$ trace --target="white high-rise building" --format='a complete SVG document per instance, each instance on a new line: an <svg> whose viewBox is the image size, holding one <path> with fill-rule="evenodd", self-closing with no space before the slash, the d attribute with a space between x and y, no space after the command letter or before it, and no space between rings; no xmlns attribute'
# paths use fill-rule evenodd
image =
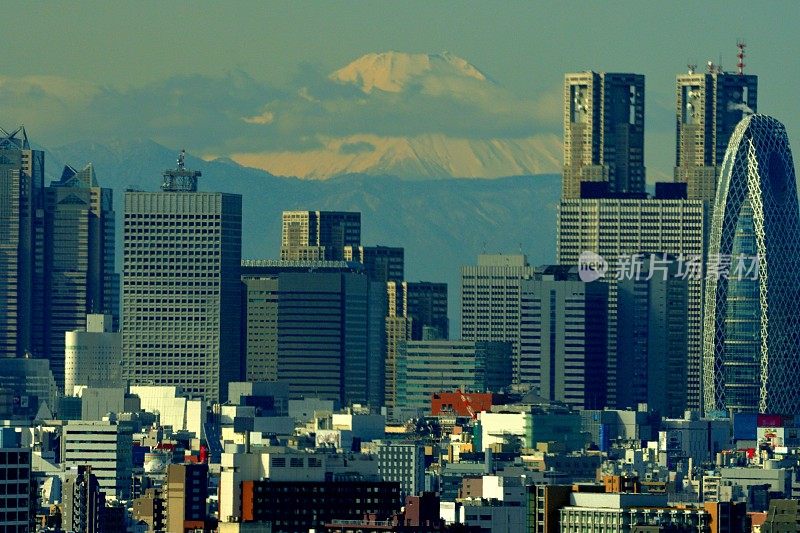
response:
<svg viewBox="0 0 800 533"><path fill-rule="evenodd" d="M86 318L86 329L65 332L65 382L64 393L68 396L73 395L75 385L98 386L110 386L119 384L121 378L120 373L120 368L122 357L121 333L112 331L113 316L109 314L88 314Z"/></svg>
<svg viewBox="0 0 800 533"><path fill-rule="evenodd" d="M476 341L507 341L512 343L512 355L514 363L514 376L517 381L519 374L519 338L521 294L521 285L523 280L532 278L535 274L535 269L528 264L526 256L521 254L484 254L478 256L477 265L461 266L461 307L462 319L461 336L463 340Z"/></svg>
<svg viewBox="0 0 800 533"><path fill-rule="evenodd" d="M124 224L123 321L122 349L124 377L133 384L178 386L186 393L212 401L219 401L226 396L227 383L240 378L240 346L241 284L240 280L242 199L240 195L197 191L197 172L185 169L181 156L177 169L165 171L163 192L126 192Z"/></svg>
<svg viewBox="0 0 800 533"><path fill-rule="evenodd" d="M63 466L67 470L81 466L89 466L100 486L107 496L123 501L130 497L132 464L132 432L129 426L104 419L103 421L68 421L62 430L62 441Z"/></svg>

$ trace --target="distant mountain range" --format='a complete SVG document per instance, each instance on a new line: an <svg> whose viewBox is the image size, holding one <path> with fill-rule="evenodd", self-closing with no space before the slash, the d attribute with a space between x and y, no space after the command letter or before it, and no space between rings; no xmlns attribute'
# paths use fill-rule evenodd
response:
<svg viewBox="0 0 800 533"><path fill-rule="evenodd" d="M536 102L519 99L491 80L466 60L449 53L417 54L391 51L367 54L330 74L317 96L302 87L290 109L282 109L278 103L268 104L262 114L242 118L248 124L270 125L287 115L301 115L307 124L341 122L342 132L351 127L352 133L318 135L316 147L236 153L230 156L237 162L278 175L315 179L326 179L344 174L359 173L396 176L411 179L428 179L448 177L490 178L556 172L560 169L562 153L560 136L552 132L536 132ZM326 114L348 109L344 115Z"/></svg>
<svg viewBox="0 0 800 533"><path fill-rule="evenodd" d="M205 161L189 155L186 166L203 171L200 189L243 194L243 258L277 258L279 254L281 211L292 209L362 211L362 242L366 245L402 245L406 251L406 277L411 280L446 281L450 286L450 316L455 325L458 320L460 265L473 264L478 253L511 253L526 252L533 264L553 262L555 254L556 208L560 191L560 181L557 175L519 176L489 180L452 179L406 180L389 176L346 175L322 181L275 177L261 170L243 167L230 160ZM93 162L100 185L114 189L119 249L122 242L121 225L124 189L159 190L163 169L175 167L177 152L150 140L106 142L78 142L46 150L46 172L49 178L59 176L65 162L74 166Z"/></svg>

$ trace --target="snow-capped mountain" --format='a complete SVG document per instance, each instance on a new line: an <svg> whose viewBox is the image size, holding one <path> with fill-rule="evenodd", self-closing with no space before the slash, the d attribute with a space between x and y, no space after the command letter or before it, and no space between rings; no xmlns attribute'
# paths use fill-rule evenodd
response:
<svg viewBox="0 0 800 533"><path fill-rule="evenodd" d="M265 170L275 175L322 179L344 174L391 175L411 179L460 177L485 178L558 172L561 166L562 150L559 134L536 126L541 111L534 100L523 99L504 89L467 61L447 52L436 54L411 54L399 52L369 53L328 75L332 96L319 89L317 95L305 87L298 89L298 104L285 111L267 106L257 117L242 117L247 124L260 123L278 128L286 115L313 105L313 113L305 112L305 122L321 124L314 147L241 152L229 155L236 163ZM345 88L356 89L342 94Z"/></svg>

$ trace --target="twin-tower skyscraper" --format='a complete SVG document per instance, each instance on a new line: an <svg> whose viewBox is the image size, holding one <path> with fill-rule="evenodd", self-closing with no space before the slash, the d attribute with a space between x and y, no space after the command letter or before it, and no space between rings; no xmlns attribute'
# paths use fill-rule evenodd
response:
<svg viewBox="0 0 800 533"><path fill-rule="evenodd" d="M774 119L757 114L757 76L726 71L710 63L706 72L696 72L694 67L676 77L676 138L674 184L657 184L655 196L646 195L644 153L644 78L643 74L583 72L564 76L564 159L562 200L559 212L558 261L574 265L582 251L591 251L606 257L613 272L620 256L636 254L702 255L706 269L701 280L689 280L686 316L681 318L687 341L685 353L668 353L668 380L679 375L669 409L702 408L707 412L752 411L786 414L800 413L800 396L793 385L800 377L800 326L795 305L800 299L800 227L793 162L784 126ZM622 402L630 385L624 382L630 357L616 347L619 329L630 325L616 323L617 289L615 280L609 278L609 400ZM743 256L754 259L754 279L739 279L732 276L709 276L711 263ZM664 322L660 327L680 326Z"/></svg>
<svg viewBox="0 0 800 533"><path fill-rule="evenodd" d="M640 74L584 72L565 75L564 89L564 139L563 198L580 198L582 183L606 183L610 193L645 193L644 141L645 121L645 76ZM711 64L707 73L690 71L677 77L676 96L676 161L674 171L675 182L687 184L687 198L713 201L719 172L731 136L736 126L746 114L757 112L757 76L726 72Z"/></svg>

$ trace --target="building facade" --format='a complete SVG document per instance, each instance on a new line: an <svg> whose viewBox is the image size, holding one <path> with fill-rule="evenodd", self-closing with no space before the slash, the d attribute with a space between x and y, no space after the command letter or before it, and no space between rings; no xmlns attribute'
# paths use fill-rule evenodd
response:
<svg viewBox="0 0 800 533"><path fill-rule="evenodd" d="M477 265L463 266L461 270L461 314L462 318L461 339L472 341L512 341L512 351L516 368L519 367L520 348L519 341L521 290L522 280L534 277L535 269L528 264L526 255L487 255L478 255ZM520 376L518 370L514 376Z"/></svg>
<svg viewBox="0 0 800 533"><path fill-rule="evenodd" d="M675 181L687 184L688 199L699 199L713 203L716 192L719 173L729 141L736 126L747 113L754 113L757 109L757 76L723 71L711 63L708 72L697 72L693 70L677 76L676 89L676 160L674 172Z"/></svg>
<svg viewBox="0 0 800 533"><path fill-rule="evenodd" d="M617 329L618 382L626 384L618 388L617 399L618 408L635 410L643 402L663 416L674 418L682 416L686 408L687 389L688 331L686 319L688 315L688 280L679 276L679 265L675 259L660 254L645 257L641 276L619 280L617 287L617 318L620 325Z"/></svg>
<svg viewBox="0 0 800 533"><path fill-rule="evenodd" d="M93 167L89 164L79 171L70 166L64 168L61 178L45 189L45 238L44 242L45 272L45 332L44 354L51 362L51 367L58 383L64 383L65 333L83 327L88 313L103 313L113 316L113 328L119 328L119 276L115 271L115 213L113 209L113 191L99 186Z"/></svg>
<svg viewBox="0 0 800 533"><path fill-rule="evenodd" d="M121 333L112 331L113 317L109 314L90 314L85 316L86 328L65 332L65 359L64 394L68 396L73 395L75 385L100 386L106 387L121 384L122 341Z"/></svg>
<svg viewBox="0 0 800 533"><path fill-rule="evenodd" d="M119 500L130 499L132 468L132 432L129 426L111 421L68 421L63 428L61 448L64 468L68 469L88 466L91 470L91 474L96 477L100 488L107 496Z"/></svg>
<svg viewBox="0 0 800 533"><path fill-rule="evenodd" d="M396 393L393 404L398 412L409 413L425 413L429 411L433 394L438 392L459 390L473 392L500 391L510 386L512 379L511 342L439 341L403 341L398 345Z"/></svg>
<svg viewBox="0 0 800 533"><path fill-rule="evenodd" d="M123 376L133 384L176 385L188 393L215 402L225 397L227 383L240 378L240 351L242 198L238 195L196 191L196 174L184 168L182 158L177 169L165 172L165 184L162 192L125 192L123 300Z"/></svg>
<svg viewBox="0 0 800 533"><path fill-rule="evenodd" d="M345 263L305 262L306 269L296 269L292 261L283 266L279 263L249 261L244 264L242 277L245 288L245 314L243 337L247 379L260 377L289 382L291 399L312 397L336 401L340 405L354 402L381 405L383 396L384 314L386 303L384 284L370 281L364 271L353 271ZM319 271L313 271L315 265L327 265Z"/></svg>
<svg viewBox="0 0 800 533"><path fill-rule="evenodd" d="M613 196L596 198L566 199L561 202L558 215L557 262L562 265L579 265L581 253L590 252L598 255L605 261L606 273L602 280L609 283L609 297L608 406L615 406L617 401L617 281L616 277L621 272L627 272L645 254L666 254L683 257L687 264L700 264L704 256L704 209L702 200L691 200L657 196L650 198L622 198ZM688 330L687 402L688 408L699 408L701 395L702 297L703 276L697 274L688 280L687 326Z"/></svg>
<svg viewBox="0 0 800 533"><path fill-rule="evenodd" d="M0 531L11 533L27 533L32 530L35 516L33 510L37 507L31 503L32 494L31 449L20 446L20 434L15 432L14 428L0 428Z"/></svg>
<svg viewBox="0 0 800 533"><path fill-rule="evenodd" d="M45 356L43 315L35 311L43 309L44 265L43 243L44 235L44 151L31 149L24 126L10 133L0 128L0 270L3 274L0 278L0 334L0 358L21 357L28 351L39 357Z"/></svg>
<svg viewBox="0 0 800 533"><path fill-rule="evenodd" d="M515 381L527 388L536 387L539 395L548 400L562 402L579 409L598 409L606 406L608 285L600 283L586 283L577 278L577 268L549 267L533 279L522 281L521 294L519 346L520 356L515 369L517 373Z"/></svg>
<svg viewBox="0 0 800 533"><path fill-rule="evenodd" d="M344 249L344 260L362 263L368 276L374 281L384 282L402 282L404 278L404 248L400 247L374 246L358 246L346 245Z"/></svg>
<svg viewBox="0 0 800 533"><path fill-rule="evenodd" d="M282 221L281 259L290 261L303 260L317 261L326 260L343 260L346 246L360 247L361 241L361 213L357 212L309 211L283 211Z"/></svg>
<svg viewBox="0 0 800 533"><path fill-rule="evenodd" d="M564 86L564 139L563 198L577 198L581 196L581 182L607 182L611 192L644 192L645 184L644 149L644 76L639 74L583 72L566 74Z"/></svg>
<svg viewBox="0 0 800 533"><path fill-rule="evenodd" d="M706 284L704 343L704 407L707 412L723 410L786 414L800 413L800 390L796 387L800 376L800 323L795 309L800 294L800 220L792 155L784 125L773 118L763 115L749 115L739 123L731 139L723 164L711 227L709 258L728 258L731 264L728 276L710 277Z"/></svg>

